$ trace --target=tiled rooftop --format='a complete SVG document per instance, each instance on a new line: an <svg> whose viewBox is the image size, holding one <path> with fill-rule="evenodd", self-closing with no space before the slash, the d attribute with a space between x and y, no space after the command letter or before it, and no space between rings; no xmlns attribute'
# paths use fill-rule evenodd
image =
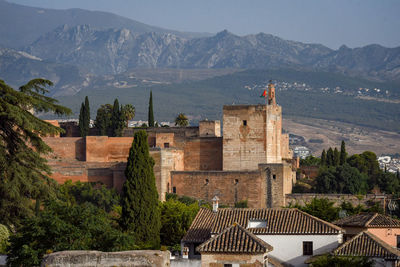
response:
<svg viewBox="0 0 400 267"><path fill-rule="evenodd" d="M262 254L273 250L272 246L271 246L241 226L235 223L220 233L199 246L197 250L202 253L206 252L219 253L247 253Z"/></svg>
<svg viewBox="0 0 400 267"><path fill-rule="evenodd" d="M186 234L181 241L185 242L202 243L207 240L211 237L211 231L212 227L216 213L215 213L210 210L206 208L200 208L200 209L192 223Z"/></svg>
<svg viewBox="0 0 400 267"><path fill-rule="evenodd" d="M311 234L325 235L338 234L343 230L337 226L310 215L297 209L253 209L247 208L243 209L221 208L216 213L202 207L195 218L191 226L182 240L184 242L200 243L204 242L210 238L212 234L218 234L228 227L236 223L245 228L252 233L257 235L262 234ZM264 222L262 228L248 228L250 220Z"/></svg>
<svg viewBox="0 0 400 267"><path fill-rule="evenodd" d="M334 224L342 227L346 226L357 227L373 227L377 228L382 227L388 228L386 227L400 227L400 220L397 220L387 216L377 213L360 213L355 215L354 215L343 218L338 220L334 222Z"/></svg>
<svg viewBox="0 0 400 267"><path fill-rule="evenodd" d="M333 251L333 255L346 256L364 256L369 257L382 258L392 260L400 260L400 251L392 247L374 235L367 231L363 231L358 234Z"/></svg>
<svg viewBox="0 0 400 267"><path fill-rule="evenodd" d="M262 221L266 222L266 227L258 228L250 228L246 229L255 234L338 234L343 230L337 226L310 215L297 209L287 209L283 208L275 209L232 209L219 209L216 216L211 233L215 234L219 233L231 225L236 222L243 227L247 228L250 220Z"/></svg>

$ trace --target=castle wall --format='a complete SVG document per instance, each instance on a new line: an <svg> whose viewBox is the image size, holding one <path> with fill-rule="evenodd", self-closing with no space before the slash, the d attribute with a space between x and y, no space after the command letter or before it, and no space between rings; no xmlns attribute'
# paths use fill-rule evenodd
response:
<svg viewBox="0 0 400 267"><path fill-rule="evenodd" d="M187 139L184 145L184 166L186 171L203 170L222 170L222 138L218 137L206 137L202 138L191 138Z"/></svg>
<svg viewBox="0 0 400 267"><path fill-rule="evenodd" d="M223 106L223 170L227 171L236 170L256 170L259 163L266 163L266 133L266 106L262 105L236 105L232 106Z"/></svg>
<svg viewBox="0 0 400 267"><path fill-rule="evenodd" d="M177 171L173 171L171 174L171 181L172 189L179 195L183 195L205 200L211 202L213 197L217 195L220 199L220 203L232 206L237 202L244 200L248 200L248 207L259 208L265 207L265 201L263 201L264 194L263 193L264 183L261 178L259 171Z"/></svg>
<svg viewBox="0 0 400 267"><path fill-rule="evenodd" d="M46 137L42 138L45 143L52 148L53 152L46 157L48 158L66 160L79 160L84 161L86 157L85 144L85 140L80 137L66 137L60 138Z"/></svg>
<svg viewBox="0 0 400 267"><path fill-rule="evenodd" d="M126 162L129 154L129 150L132 146L133 138L131 137L118 137L96 136L86 136L86 162Z"/></svg>
<svg viewBox="0 0 400 267"><path fill-rule="evenodd" d="M284 192L291 193L292 189L293 181L293 174L291 164L286 162L279 164L260 164L259 167L262 178L265 182L266 186L263 188L263 192L265 203L266 208L277 208L285 206L286 202Z"/></svg>
<svg viewBox="0 0 400 267"><path fill-rule="evenodd" d="M293 157L293 153L291 149L290 151L289 144L289 134L282 134L281 137L281 149L282 159L283 159L291 160Z"/></svg>
<svg viewBox="0 0 400 267"><path fill-rule="evenodd" d="M298 204L302 206L306 204L311 202L315 198L319 198L317 199L325 198L330 201L335 203L334 206L340 206L344 202L350 202L353 206L360 205L369 206L377 201L383 209L385 203L390 196L388 195L381 195L369 194L361 196L354 195L348 194L327 194L305 193L297 193L295 194L285 194L286 204Z"/></svg>
<svg viewBox="0 0 400 267"><path fill-rule="evenodd" d="M206 120L204 121L200 121L199 124L199 136L202 137L209 137L213 136L216 137L220 137L221 135L221 125L219 120L217 121L210 121Z"/></svg>

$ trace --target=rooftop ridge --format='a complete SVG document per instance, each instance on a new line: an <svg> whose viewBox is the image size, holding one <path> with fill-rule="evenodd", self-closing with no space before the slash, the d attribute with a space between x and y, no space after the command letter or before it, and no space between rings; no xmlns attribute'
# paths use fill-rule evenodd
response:
<svg viewBox="0 0 400 267"><path fill-rule="evenodd" d="M334 224L327 221L325 221L317 217L305 212L300 210L297 208L292 208L303 214L306 216L310 217L320 222L328 225L333 228L338 230L339 231L344 232L344 230L340 227Z"/></svg>
<svg viewBox="0 0 400 267"><path fill-rule="evenodd" d="M400 259L400 251L393 248L385 242L367 230L366 230L359 233L349 240L344 243L331 253L335 255L352 256L358 256L379 257L389 259ZM363 238L365 236L366 240L358 240ZM369 240L369 244L367 243Z"/></svg>
<svg viewBox="0 0 400 267"><path fill-rule="evenodd" d="M376 214L372 214L374 215L372 216L371 217L365 224L365 226L369 226L372 221L377 217L378 213L374 213Z"/></svg>
<svg viewBox="0 0 400 267"><path fill-rule="evenodd" d="M243 227L239 224L235 222L230 226L226 228L220 233L216 235L197 247L197 251L202 252L222 252L220 253L228 252L232 253L236 252L243 253L243 252L252 253L268 252L273 250L273 247L250 232ZM229 243L223 245L225 246L218 247L218 245L223 244L226 239L228 238L223 235L228 235L229 239ZM239 244L239 248L237 244L243 241L245 244L244 246ZM229 236L230 231L234 231L233 236ZM257 245L251 244L252 241ZM217 241L221 238L221 242ZM246 239L250 237L250 240Z"/></svg>

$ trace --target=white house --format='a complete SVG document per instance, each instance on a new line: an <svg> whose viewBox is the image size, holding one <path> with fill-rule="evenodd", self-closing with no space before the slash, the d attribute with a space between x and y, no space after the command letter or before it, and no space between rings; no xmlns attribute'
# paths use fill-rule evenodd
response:
<svg viewBox="0 0 400 267"><path fill-rule="evenodd" d="M222 208L215 211L211 211L201 210L194 220L192 225L185 236L182 240L182 245L189 248L189 257L198 253L194 249L202 242L214 237L233 225L237 224L244 228L251 233L271 246L274 249L268 253L268 257L286 265L299 266L306 266L305 261L312 256L330 252L337 248L342 243L343 235L342 228L310 215L297 209L287 209L283 208L273 209L254 209Z"/></svg>

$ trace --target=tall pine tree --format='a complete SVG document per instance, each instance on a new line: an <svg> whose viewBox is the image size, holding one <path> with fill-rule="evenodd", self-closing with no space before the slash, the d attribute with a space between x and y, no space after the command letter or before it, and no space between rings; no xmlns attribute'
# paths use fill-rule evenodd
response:
<svg viewBox="0 0 400 267"><path fill-rule="evenodd" d="M341 143L340 158L340 165L344 165L342 164L346 163L347 154L346 152L345 143L343 139Z"/></svg>
<svg viewBox="0 0 400 267"><path fill-rule="evenodd" d="M148 112L148 126L150 127L154 127L154 119L153 108L152 91L150 93L149 105Z"/></svg>
<svg viewBox="0 0 400 267"><path fill-rule="evenodd" d="M159 248L160 242L160 213L158 205L158 195L155 183L155 178L153 170L154 161L149 154L149 149L146 131L135 132L133 144L130 150L126 169L125 171L126 181L123 186L121 226L134 238L135 244L142 248L151 248L155 249Z"/></svg>
<svg viewBox="0 0 400 267"><path fill-rule="evenodd" d="M44 199L53 193L52 187L53 181L48 176L51 170L46 160L41 156L48 153L52 150L40 137L59 133L63 130L34 116L34 112L53 112L58 115L69 114L71 113L69 109L58 105L56 100L44 95L49 92L46 88L53 85L51 81L42 79L35 79L30 81L16 90L7 85L4 81L0 80L0 223L8 225L18 226L20 219L33 215L34 211L34 199Z"/></svg>
<svg viewBox="0 0 400 267"><path fill-rule="evenodd" d="M339 166L340 162L340 154L337 148L335 147L334 151L333 155L334 153L334 166Z"/></svg>
<svg viewBox="0 0 400 267"><path fill-rule="evenodd" d="M327 166L329 167L334 165L334 153L332 148L330 147L327 152Z"/></svg>
<svg viewBox="0 0 400 267"><path fill-rule="evenodd" d="M327 164L327 157L325 149L323 149L321 156L321 166L326 166Z"/></svg>

